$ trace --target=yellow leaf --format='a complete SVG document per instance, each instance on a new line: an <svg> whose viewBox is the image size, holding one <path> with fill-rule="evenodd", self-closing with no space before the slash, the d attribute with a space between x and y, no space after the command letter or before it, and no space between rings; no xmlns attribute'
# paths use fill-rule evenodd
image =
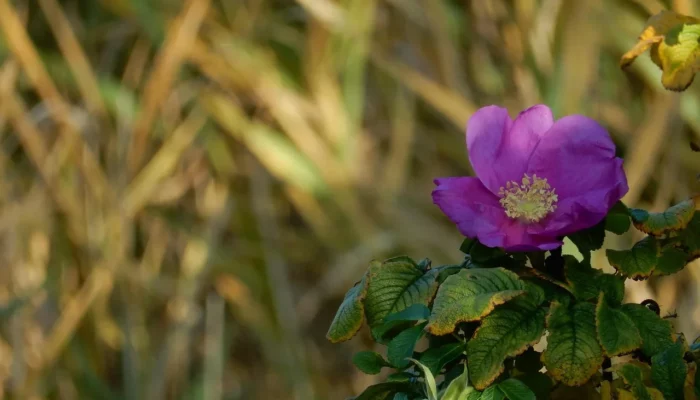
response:
<svg viewBox="0 0 700 400"><path fill-rule="evenodd" d="M612 400L612 387L610 381L605 380L601 382L601 386L600 390L601 400Z"/></svg>
<svg viewBox="0 0 700 400"><path fill-rule="evenodd" d="M626 390L622 389L618 389L618 399L621 400L637 400L635 396L630 392Z"/></svg>
<svg viewBox="0 0 700 400"><path fill-rule="evenodd" d="M651 48L651 60L662 69L662 83L666 89L677 91L683 91L692 83L695 74L700 68L700 44L698 40L700 36L700 19L676 13L672 11L662 11L649 19L636 44L633 48L622 56L620 64L623 69L631 64L639 55Z"/></svg>

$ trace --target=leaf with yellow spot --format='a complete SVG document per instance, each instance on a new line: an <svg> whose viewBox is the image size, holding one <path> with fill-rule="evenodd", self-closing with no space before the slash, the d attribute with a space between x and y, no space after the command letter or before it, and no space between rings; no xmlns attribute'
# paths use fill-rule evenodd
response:
<svg viewBox="0 0 700 400"><path fill-rule="evenodd" d="M516 274L503 268L491 268L487 269L466 269L448 277L440 287L435 298L432 311L427 328L433 335L444 335L454 331L458 323L479 320L490 313L496 306L524 293L524 284Z"/></svg>
<svg viewBox="0 0 700 400"><path fill-rule="evenodd" d="M683 91L692 83L695 74L700 68L700 44L698 40L700 36L700 19L676 13L672 11L662 11L649 19L635 46L621 57L620 66L624 68L631 64L638 56L650 49L651 58L655 64L662 69L662 83L667 89L675 91Z"/></svg>

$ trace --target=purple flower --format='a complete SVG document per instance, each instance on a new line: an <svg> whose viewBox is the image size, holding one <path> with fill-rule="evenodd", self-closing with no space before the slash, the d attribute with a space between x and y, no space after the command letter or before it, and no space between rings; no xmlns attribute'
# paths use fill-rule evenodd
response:
<svg viewBox="0 0 700 400"><path fill-rule="evenodd" d="M509 251L550 250L561 246L563 236L595 225L601 221L613 205L626 194L628 187L620 158L615 157L615 146L605 129L595 121L584 116L572 115L555 121L548 106L538 105L521 112L514 121L510 118L506 109L495 106L482 107L470 119L467 126L467 145L470 160L477 177L461 177L439 178L434 181L437 187L432 193L434 202L458 227L461 233L490 247L501 247Z"/></svg>

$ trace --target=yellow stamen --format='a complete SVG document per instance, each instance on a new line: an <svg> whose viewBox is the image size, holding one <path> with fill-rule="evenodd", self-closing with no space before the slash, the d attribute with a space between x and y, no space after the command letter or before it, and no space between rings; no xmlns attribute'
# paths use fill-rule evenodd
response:
<svg viewBox="0 0 700 400"><path fill-rule="evenodd" d="M507 216L514 219L518 219L528 223L540 221L557 208L556 204L558 197L554 188L551 188L546 179L540 178L535 175L529 176L525 174L520 185L514 181L507 182L505 187L501 187L499 191L500 203L504 208Z"/></svg>

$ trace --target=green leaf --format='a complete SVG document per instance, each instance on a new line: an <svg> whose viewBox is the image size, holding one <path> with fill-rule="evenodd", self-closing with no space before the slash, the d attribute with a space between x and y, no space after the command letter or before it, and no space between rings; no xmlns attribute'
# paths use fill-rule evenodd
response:
<svg viewBox="0 0 700 400"><path fill-rule="evenodd" d="M665 211L658 213L650 213L644 210L634 209L630 211L633 223L637 229L650 235L659 236L667 233L673 231L681 230L685 228L693 217L695 210L695 202L692 198L684 201L669 208Z"/></svg>
<svg viewBox="0 0 700 400"><path fill-rule="evenodd" d="M434 376L428 368L425 365L414 359L409 360L413 362L423 371L425 382L425 389L428 399L429 400L437 400L437 388Z"/></svg>
<svg viewBox="0 0 700 400"><path fill-rule="evenodd" d="M428 320L430 313L430 309L422 304L414 304L403 310L386 316L383 323L371 329L373 336L377 342L384 344L388 344L387 338L392 340L399 332L409 328L417 321Z"/></svg>
<svg viewBox="0 0 700 400"><path fill-rule="evenodd" d="M469 253L473 261L479 263L484 263L498 259L504 256L505 252L501 248L493 247L488 247L484 245L477 241L475 241L469 249L470 251Z"/></svg>
<svg viewBox="0 0 700 400"><path fill-rule="evenodd" d="M651 357L673 344L673 330L670 322L661 318L655 313L643 305L630 303L622 305L621 310L630 317L637 328L642 339L642 343L641 350L647 357Z"/></svg>
<svg viewBox="0 0 700 400"><path fill-rule="evenodd" d="M449 343L436 348L431 348L422 353L419 359L422 364L424 365L435 375L439 374L444 366L460 357L466 349L466 344L461 342L456 342L454 343Z"/></svg>
<svg viewBox="0 0 700 400"><path fill-rule="evenodd" d="M536 397L533 391L526 385L522 382L514 378L510 378L503 381L498 384L498 388L502 391L509 400L536 400Z"/></svg>
<svg viewBox="0 0 700 400"><path fill-rule="evenodd" d="M355 335L362 325L364 318L364 307L363 300L367 293L366 282L366 276L364 276L361 281L351 288L347 293L336 314L326 335L327 339L333 343L337 343L351 339Z"/></svg>
<svg viewBox="0 0 700 400"><path fill-rule="evenodd" d="M470 254L472 248L477 242L476 240L469 238L465 238L460 246L460 251L466 254Z"/></svg>
<svg viewBox="0 0 700 400"><path fill-rule="evenodd" d="M666 400L684 400L684 384L687 372L687 367L683 359L684 354L683 343L678 340L674 345L670 346L663 351L657 354L652 357L652 380L654 384L663 394Z"/></svg>
<svg viewBox="0 0 700 400"><path fill-rule="evenodd" d="M414 386L404 382L385 382L370 386L364 390L362 394L355 398L355 400L386 400L393 399L394 395L400 392L415 394L416 392L413 387Z"/></svg>
<svg viewBox="0 0 700 400"><path fill-rule="evenodd" d="M682 244L687 250L691 256L700 256L700 212L695 212L693 218L684 231L682 231L680 235Z"/></svg>
<svg viewBox="0 0 700 400"><path fill-rule="evenodd" d="M371 332L372 336L376 342L382 344L387 345L396 335L405 330L411 327L415 324L415 321L404 321L396 320L383 323L372 328L371 327Z"/></svg>
<svg viewBox="0 0 700 400"><path fill-rule="evenodd" d="M427 320L430 315L430 309L423 304L414 304L399 312L391 314L386 317L384 321L386 322L401 321L416 321Z"/></svg>
<svg viewBox="0 0 700 400"><path fill-rule="evenodd" d="M428 329L432 334L441 335L452 333L459 322L475 321L488 314L497 306L523 293L524 285L515 273L501 268L492 268L488 269L467 269L449 277L445 281L440 287L434 301Z"/></svg>
<svg viewBox="0 0 700 400"><path fill-rule="evenodd" d="M466 400L472 393L476 392L475 388L469 385L468 369L465 367L463 372L460 376L451 381L440 400Z"/></svg>
<svg viewBox="0 0 700 400"><path fill-rule="evenodd" d="M642 343L642 339L639 332L634 323L629 316L620 310L611 307L606 299L605 293L600 293L596 309L596 322L599 341L604 352L608 357L612 357L631 352L640 347Z"/></svg>
<svg viewBox="0 0 700 400"><path fill-rule="evenodd" d="M373 375L377 374L381 371L382 367L389 366L391 365L384 360L384 359L381 355L375 352L371 351L362 351L354 354L352 361L355 366L363 372L367 374Z"/></svg>
<svg viewBox="0 0 700 400"><path fill-rule="evenodd" d="M415 346L419 339L423 336L426 323L422 323L402 332L390 341L387 352L388 361L397 368L403 368L409 365L409 358L412 357Z"/></svg>
<svg viewBox="0 0 700 400"><path fill-rule="evenodd" d="M550 400L550 394L553 384L552 379L544 373L540 372L530 372L523 375L518 375L517 378L528 386L535 394L538 400Z"/></svg>
<svg viewBox="0 0 700 400"><path fill-rule="evenodd" d="M659 247L655 239L650 235L635 244L630 250L607 250L606 255L611 265L619 272L633 279L648 278L656 266L659 258Z"/></svg>
<svg viewBox="0 0 700 400"><path fill-rule="evenodd" d="M540 340L545 330L545 324L546 310L541 306L544 301L544 293L539 287L529 284L527 293L498 308L482 320L482 324L468 343L467 359L472 381L477 389L482 390L487 387L501 374L504 369L503 363L506 358L515 356Z"/></svg>
<svg viewBox="0 0 700 400"><path fill-rule="evenodd" d="M607 300L612 304L619 305L624 297L624 278L604 273L600 270L592 268L588 263L580 263L570 255L565 258L565 274L566 280L571 291L578 300L584 301L596 299L601 291L605 292Z"/></svg>
<svg viewBox="0 0 700 400"><path fill-rule="evenodd" d="M628 208L620 201L618 201L609 212L605 220L605 228L606 230L619 235L626 233L629 229L631 225L630 217Z"/></svg>
<svg viewBox="0 0 700 400"><path fill-rule="evenodd" d="M595 320L595 306L590 303L578 303L568 306L553 302L547 321L549 333L547 347L542 356L543 361L549 373L557 380L569 386L577 386L586 382L601 366L603 359L603 352L597 340L597 336Z"/></svg>
<svg viewBox="0 0 700 400"><path fill-rule="evenodd" d="M432 262L429 258L425 258L418 262L417 266L423 271L426 272L431 269Z"/></svg>
<svg viewBox="0 0 700 400"><path fill-rule="evenodd" d="M600 249L603 244L605 236L605 221L604 221L590 228L567 235L576 246L583 255L584 253L584 259L586 253Z"/></svg>
<svg viewBox="0 0 700 400"><path fill-rule="evenodd" d="M478 400L503 400L505 397L504 393L497 387L499 386L491 386L482 392L481 396Z"/></svg>
<svg viewBox="0 0 700 400"><path fill-rule="evenodd" d="M407 394L405 393L396 393L394 396L393 400L409 400L409 398Z"/></svg>
<svg viewBox="0 0 700 400"><path fill-rule="evenodd" d="M654 275L669 275L678 272L684 268L687 263L689 256L685 251L674 247L670 247L663 250L654 270Z"/></svg>
<svg viewBox="0 0 700 400"><path fill-rule="evenodd" d="M596 282L599 288L599 291L605 293L605 297L608 304L616 307L621 305L623 300L625 291L624 284L625 278L622 276L602 273L597 277Z"/></svg>
<svg viewBox="0 0 700 400"><path fill-rule="evenodd" d="M408 257L397 257L384 261L383 263L375 262L371 263L368 275L365 303L366 317L371 328L383 323L387 315L399 312L415 304L421 304L427 306L435 294L437 287L436 278L437 274L435 270L425 272Z"/></svg>

